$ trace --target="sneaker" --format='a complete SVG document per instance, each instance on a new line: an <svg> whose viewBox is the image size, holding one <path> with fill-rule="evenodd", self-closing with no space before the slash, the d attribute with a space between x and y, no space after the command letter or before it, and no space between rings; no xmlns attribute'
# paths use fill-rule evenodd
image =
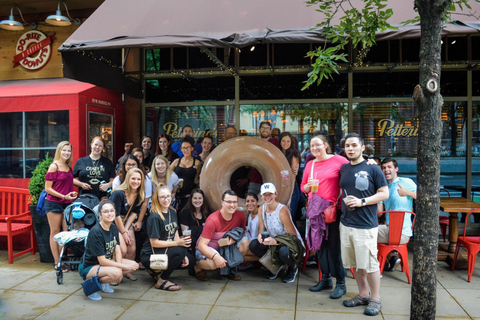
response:
<svg viewBox="0 0 480 320"><path fill-rule="evenodd" d="M114 293L114 289L111 288L109 283L104 283L106 284L102 284L102 291L106 293Z"/></svg>
<svg viewBox="0 0 480 320"><path fill-rule="evenodd" d="M280 266L275 274L271 273L268 277L268 279L272 280L276 279L283 268L285 266L282 266L284 265Z"/></svg>
<svg viewBox="0 0 480 320"><path fill-rule="evenodd" d="M286 283L290 283L295 281L296 276L298 273L298 268L296 267L291 270L288 271L287 275L283 278L283 282Z"/></svg>
<svg viewBox="0 0 480 320"><path fill-rule="evenodd" d="M255 267L251 262L244 262L238 266L238 271L242 271L242 272L247 270L252 269Z"/></svg>
<svg viewBox="0 0 480 320"><path fill-rule="evenodd" d="M392 257L389 262L390 266L389 271L394 271L401 262L401 259L396 256L392 256Z"/></svg>
<svg viewBox="0 0 480 320"><path fill-rule="evenodd" d="M308 257L306 264L308 266L313 265L317 265L317 261L316 256L312 256Z"/></svg>
<svg viewBox="0 0 480 320"><path fill-rule="evenodd" d="M97 301L101 300L103 298L97 293L99 292L94 292L96 293L93 293L87 296L90 300Z"/></svg>

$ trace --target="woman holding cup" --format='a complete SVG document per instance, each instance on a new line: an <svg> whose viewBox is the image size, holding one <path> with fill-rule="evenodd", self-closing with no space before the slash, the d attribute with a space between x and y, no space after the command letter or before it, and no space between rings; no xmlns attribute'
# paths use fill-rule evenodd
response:
<svg viewBox="0 0 480 320"><path fill-rule="evenodd" d="M340 182L339 170L345 164L349 162L346 158L338 155L333 155L331 148L326 138L322 135L316 135L310 141L310 150L315 159L306 164L302 181L300 188L304 193L308 194L309 201L315 193L324 199L333 203L337 203L340 193ZM341 258L340 244L339 223L341 212L341 206L337 206L337 221L327 224L328 232L328 239L323 239L320 249L317 253L317 257L322 271L322 280L316 285L311 287L310 291L316 292L333 288L332 276L336 278L336 285L335 289L329 297L333 299L339 299L346 293L345 276L345 272Z"/></svg>
<svg viewBox="0 0 480 320"><path fill-rule="evenodd" d="M195 259L186 251L191 243L191 237L186 235L180 238L178 230L177 213L170 205L172 200L171 190L166 186L158 185L152 197L152 203L151 212L147 224L147 230L149 241L146 241L141 252L141 261L148 272L156 281L155 288L168 291L177 291L181 289L181 286L168 280L173 271L180 267L185 268L195 263ZM166 270L160 272L156 272L150 268L150 257L153 253L158 254L168 254L168 266Z"/></svg>

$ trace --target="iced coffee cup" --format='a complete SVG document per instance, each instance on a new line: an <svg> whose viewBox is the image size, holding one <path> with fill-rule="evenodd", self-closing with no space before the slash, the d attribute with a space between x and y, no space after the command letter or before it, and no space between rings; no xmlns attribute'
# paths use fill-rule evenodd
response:
<svg viewBox="0 0 480 320"><path fill-rule="evenodd" d="M346 207L348 211L352 211L355 210L355 207L348 207L350 206L346 205L346 202L352 199L354 199L354 197L350 196L345 196L347 197L343 198L343 200L345 203Z"/></svg>
<svg viewBox="0 0 480 320"><path fill-rule="evenodd" d="M319 180L317 179L312 179L311 182L311 192L314 193L318 192L319 182Z"/></svg>

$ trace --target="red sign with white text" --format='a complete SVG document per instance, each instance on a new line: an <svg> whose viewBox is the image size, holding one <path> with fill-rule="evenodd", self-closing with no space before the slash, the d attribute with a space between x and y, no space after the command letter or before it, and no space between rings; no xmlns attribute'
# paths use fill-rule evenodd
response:
<svg viewBox="0 0 480 320"><path fill-rule="evenodd" d="M32 30L23 34L18 41L16 47L16 54L14 58L14 68L20 65L25 68L32 71L41 69L47 64L52 54L52 44L55 39L55 34L48 36L39 31Z"/></svg>

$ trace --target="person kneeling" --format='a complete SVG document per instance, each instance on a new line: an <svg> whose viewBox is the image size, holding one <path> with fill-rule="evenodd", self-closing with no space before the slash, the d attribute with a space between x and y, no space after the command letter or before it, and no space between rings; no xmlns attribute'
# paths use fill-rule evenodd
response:
<svg viewBox="0 0 480 320"><path fill-rule="evenodd" d="M244 213L237 211L238 199L236 194L233 190L228 190L223 193L221 202L222 208L210 215L207 219L201 236L199 240L196 252L197 264L201 270L196 270L195 274L200 281L208 281L208 276L204 270L212 270L220 268L222 275L226 275L230 279L236 281L241 280L241 276L237 275L237 266L243 262L243 258L248 252L249 241L244 235L246 224L246 219ZM224 244L221 249L219 243ZM228 255L228 259L224 258Z"/></svg>
<svg viewBox="0 0 480 320"><path fill-rule="evenodd" d="M170 206L172 199L172 190L166 186L159 184L156 189L152 198L151 212L147 222L147 231L149 240L146 241L141 251L141 261L146 270L156 281L155 288L168 291L177 291L181 289L181 286L171 282L168 279L175 269L179 268L192 267L195 263L194 257L189 254L187 250L191 243L191 236L185 236L180 239L178 231L179 227L177 220L177 212ZM167 269L160 272L156 272L150 268L150 257L153 253L158 254L168 254L168 265Z"/></svg>
<svg viewBox="0 0 480 320"><path fill-rule="evenodd" d="M261 186L261 195L264 202L258 213L259 221L258 237L250 243L250 251L258 257L263 257L272 246L272 263L277 255L280 264L282 264L275 273L267 277L272 280L276 278L285 265L289 268L286 275L283 279L283 282L288 283L294 282L298 271L298 265L303 258L304 250L304 245L300 235L293 223L288 208L284 205L276 201L277 194L275 186L271 183L266 183ZM265 235L263 238L262 233ZM268 232L268 236L265 232Z"/></svg>
<svg viewBox="0 0 480 320"><path fill-rule="evenodd" d="M100 279L102 286L102 291L108 293L112 293L115 291L110 287L110 283L115 282L120 283L124 274L132 272L138 269L139 265L134 260L124 259L123 260L120 247L119 232L116 226L112 224L116 216L113 202L109 201L105 201L99 205L99 216L101 220L90 230L84 254L83 261L79 266L79 274L85 280L97 275ZM95 301L101 300L103 298L96 292L89 295L88 298ZM115 253L115 260L113 257Z"/></svg>

